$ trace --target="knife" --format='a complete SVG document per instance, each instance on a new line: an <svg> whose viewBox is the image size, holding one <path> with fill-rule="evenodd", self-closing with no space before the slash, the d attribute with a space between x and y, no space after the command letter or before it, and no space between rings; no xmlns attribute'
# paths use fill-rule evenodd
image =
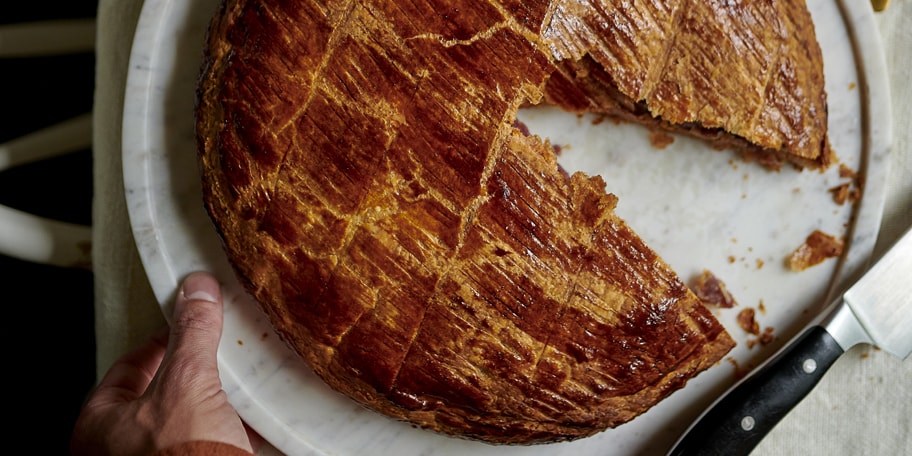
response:
<svg viewBox="0 0 912 456"><path fill-rule="evenodd" d="M857 344L870 344L902 359L907 358L912 350L912 227L859 279L837 299L811 324L751 374L743 379L712 404L682 436L668 454L672 456L691 455L747 455L776 424L813 389L826 372L841 355Z"/></svg>

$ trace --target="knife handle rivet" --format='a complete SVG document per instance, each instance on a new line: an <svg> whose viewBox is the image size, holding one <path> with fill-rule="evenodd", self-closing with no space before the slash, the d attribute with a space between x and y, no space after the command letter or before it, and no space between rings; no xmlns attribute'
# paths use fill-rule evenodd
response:
<svg viewBox="0 0 912 456"><path fill-rule="evenodd" d="M817 368L817 364L815 360L811 358L804 360L802 366L803 371L808 374L813 373Z"/></svg>
<svg viewBox="0 0 912 456"><path fill-rule="evenodd" d="M754 428L755 424L755 419L751 416L748 415L743 417L740 424L741 424L741 428L745 431L750 431Z"/></svg>

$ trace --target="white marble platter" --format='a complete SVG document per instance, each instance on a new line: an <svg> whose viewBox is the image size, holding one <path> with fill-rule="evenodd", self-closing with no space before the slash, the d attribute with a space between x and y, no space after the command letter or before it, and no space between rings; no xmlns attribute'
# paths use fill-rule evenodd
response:
<svg viewBox="0 0 912 456"><path fill-rule="evenodd" d="M601 123L552 110L524 111L520 115L531 131L561 146L560 162L565 168L603 175L609 190L621 198L617 212L687 280L708 268L726 283L740 306L714 312L739 343L727 359L689 382L687 386L630 423L575 442L523 447L494 446L433 434L367 411L323 385L277 338L266 320L233 276L202 204L193 133L193 100L205 31L217 0L145 0L133 45L124 105L123 152L125 190L132 228L150 283L167 317L175 288L184 275L195 270L211 270L222 279L225 298L225 328L218 356L224 388L243 418L281 452L296 455L338 455L385 454L408 455L617 455L662 454L703 408L734 383L738 371L760 363L820 313L831 297L866 265L875 242L881 216L890 139L890 102L883 55L869 3L855 0L808 0L824 55L831 141L841 162L860 173L866 182L861 200L853 205L836 205L828 189L846 182L836 166L824 173L786 169L772 173L680 136L662 150L652 146L647 131L635 125ZM802 272L788 271L783 261L815 228L847 239L846 254ZM735 315L745 307L755 307L760 328L772 327L776 340L768 345L749 345L750 336L737 326Z"/></svg>

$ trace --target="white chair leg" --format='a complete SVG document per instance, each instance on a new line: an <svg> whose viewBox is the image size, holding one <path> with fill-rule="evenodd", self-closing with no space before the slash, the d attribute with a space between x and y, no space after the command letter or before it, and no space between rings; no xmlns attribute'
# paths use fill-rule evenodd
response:
<svg viewBox="0 0 912 456"><path fill-rule="evenodd" d="M91 227L58 221L38 216L0 205L0 254L28 261L65 267L91 268ZM88 113L9 141L0 145L0 170L65 154L92 147L92 114Z"/></svg>
<svg viewBox="0 0 912 456"><path fill-rule="evenodd" d="M27 261L70 268L91 268L91 227L48 219L0 205L0 252L8 256Z"/></svg>
<svg viewBox="0 0 912 456"><path fill-rule="evenodd" d="M0 170L11 168L23 164L41 160L92 147L92 113L87 113L59 123L9 141L0 145Z"/></svg>
<svg viewBox="0 0 912 456"><path fill-rule="evenodd" d="M95 46L96 20L92 19L75 19L42 21L7 24L0 26L0 57L32 57L94 51Z"/></svg>

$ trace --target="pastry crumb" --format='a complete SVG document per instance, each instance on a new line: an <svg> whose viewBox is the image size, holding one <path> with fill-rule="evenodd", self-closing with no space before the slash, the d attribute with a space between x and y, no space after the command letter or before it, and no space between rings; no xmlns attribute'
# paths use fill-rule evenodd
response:
<svg viewBox="0 0 912 456"><path fill-rule="evenodd" d="M772 327L766 327L762 333L758 335L757 339L751 339L746 342L748 348L752 348L758 345L765 346L772 342L775 338Z"/></svg>
<svg viewBox="0 0 912 456"><path fill-rule="evenodd" d="M843 205L847 202L854 202L858 200L860 196L860 191L858 188L854 188L851 183L844 183L835 187L834 187L829 190L833 195L834 200L839 206Z"/></svg>
<svg viewBox="0 0 912 456"><path fill-rule="evenodd" d="M839 176L842 178L847 178L854 179L857 177L857 173L853 169L846 165L841 163L839 167Z"/></svg>
<svg viewBox="0 0 912 456"><path fill-rule="evenodd" d="M861 191L863 184L863 179L856 171L844 164L840 164L839 171L839 178L848 179L851 181L842 183L828 190L833 196L834 201L840 206L845 204L846 202L853 203L859 199L861 195Z"/></svg>
<svg viewBox="0 0 912 456"><path fill-rule="evenodd" d="M673 143L675 138L671 135L666 132L658 130L651 130L649 136L649 138L651 145L657 149L665 149L669 145Z"/></svg>
<svg viewBox="0 0 912 456"><path fill-rule="evenodd" d="M692 289L696 295L704 305L722 308L731 308L737 306L737 303L723 282L711 272L708 270L703 270L702 274L697 277L694 281Z"/></svg>
<svg viewBox="0 0 912 456"><path fill-rule="evenodd" d="M745 331L754 335L760 335L759 325L755 318L755 309L748 307L739 312L737 319L738 325Z"/></svg>
<svg viewBox="0 0 912 456"><path fill-rule="evenodd" d="M819 230L815 230L806 238L805 242L794 251L787 259L787 267L793 271L801 271L821 263L826 259L838 257L842 254L844 244L843 240L837 237L830 235Z"/></svg>

